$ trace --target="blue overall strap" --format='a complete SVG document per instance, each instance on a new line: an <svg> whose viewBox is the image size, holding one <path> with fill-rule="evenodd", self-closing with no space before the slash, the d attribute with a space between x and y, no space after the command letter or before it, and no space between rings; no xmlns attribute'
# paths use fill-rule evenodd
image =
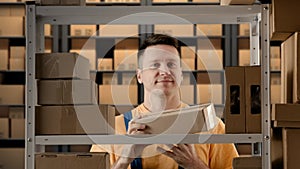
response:
<svg viewBox="0 0 300 169"><path fill-rule="evenodd" d="M131 169L142 169L142 159L140 158L135 158L131 163ZM129 122L132 118L132 112L130 111L123 114L124 115L124 119L126 130L127 132L129 125L128 127L129 123Z"/></svg>
<svg viewBox="0 0 300 169"><path fill-rule="evenodd" d="M142 159L140 158L136 158L132 161L131 165L131 169L142 169ZM124 115L124 119L126 130L126 131L128 130L128 126L129 122L132 118L132 112L130 111L123 114ZM180 166L178 166L178 169L185 169Z"/></svg>

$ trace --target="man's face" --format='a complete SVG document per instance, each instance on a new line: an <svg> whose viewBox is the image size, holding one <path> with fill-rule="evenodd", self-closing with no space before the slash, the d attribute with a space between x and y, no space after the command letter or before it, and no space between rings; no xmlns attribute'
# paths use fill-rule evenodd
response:
<svg viewBox="0 0 300 169"><path fill-rule="evenodd" d="M178 93L179 88L182 78L182 70L180 64L180 58L178 53L175 47L167 45L157 45L151 46L146 48L142 57L142 68L138 69L137 73L137 77L139 82L143 83L144 87L146 91L144 92L153 92L154 89L161 91L166 95L174 93Z"/></svg>

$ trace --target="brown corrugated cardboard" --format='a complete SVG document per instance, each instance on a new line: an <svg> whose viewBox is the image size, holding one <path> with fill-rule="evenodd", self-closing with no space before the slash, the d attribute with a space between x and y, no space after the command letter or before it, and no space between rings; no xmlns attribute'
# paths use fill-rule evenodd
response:
<svg viewBox="0 0 300 169"><path fill-rule="evenodd" d="M242 36L249 36L250 34L250 25L247 23L243 24L239 24L239 35Z"/></svg>
<svg viewBox="0 0 300 169"><path fill-rule="evenodd" d="M197 75L197 83L200 84L222 84L223 82L222 83L223 75L219 72L198 72Z"/></svg>
<svg viewBox="0 0 300 169"><path fill-rule="evenodd" d="M203 3L207 2L211 3L209 2L213 3L217 3L221 1L219 0L193 0L193 2L205 2Z"/></svg>
<svg viewBox="0 0 300 169"><path fill-rule="evenodd" d="M85 0L60 0L60 5L70 5L81 6L85 6L86 2Z"/></svg>
<svg viewBox="0 0 300 169"><path fill-rule="evenodd" d="M249 66L250 64L250 50L248 49L240 49L239 52L239 66Z"/></svg>
<svg viewBox="0 0 300 169"><path fill-rule="evenodd" d="M0 61L1 59L0 66L0 70L8 70L8 51L6 50L0 49Z"/></svg>
<svg viewBox="0 0 300 169"><path fill-rule="evenodd" d="M225 127L226 133L245 133L246 131L246 127L245 129L246 123L245 102L245 84L244 77L245 79L244 68L242 67L227 67L225 68L226 80L226 85L227 87L226 92L225 115L225 120L226 124ZM238 121L239 123L236 122Z"/></svg>
<svg viewBox="0 0 300 169"><path fill-rule="evenodd" d="M99 103L102 104L108 104L127 105L136 105L137 103L137 86L135 85L99 85Z"/></svg>
<svg viewBox="0 0 300 169"><path fill-rule="evenodd" d="M97 104L97 86L94 81L88 80L40 80L37 82L38 90L38 104L43 105L57 105L78 104Z"/></svg>
<svg viewBox="0 0 300 169"><path fill-rule="evenodd" d="M195 59L196 53L196 47L194 46L182 46L181 48L180 46L181 52L181 57L184 58L190 58Z"/></svg>
<svg viewBox="0 0 300 169"><path fill-rule="evenodd" d="M126 112L130 111L136 107L138 105L114 105L116 112L116 116L122 114L126 113Z"/></svg>
<svg viewBox="0 0 300 169"><path fill-rule="evenodd" d="M42 5L60 5L60 0L37 0L36 2L41 4Z"/></svg>
<svg viewBox="0 0 300 169"><path fill-rule="evenodd" d="M194 89L194 85L182 85L180 86L181 100L185 103L186 103L190 105L194 105L194 97L195 93Z"/></svg>
<svg viewBox="0 0 300 169"><path fill-rule="evenodd" d="M279 84L271 84L270 90L271 88L270 96L271 100L271 104L278 103L280 103L281 98L281 94L280 89L281 91L281 85Z"/></svg>
<svg viewBox="0 0 300 169"><path fill-rule="evenodd" d="M256 1L254 0L220 0L221 5L250 5L254 3Z"/></svg>
<svg viewBox="0 0 300 169"><path fill-rule="evenodd" d="M105 85L112 85L110 84L117 85L118 83L118 76L116 74L112 73L103 73L102 76L102 84Z"/></svg>
<svg viewBox="0 0 300 169"><path fill-rule="evenodd" d="M295 40L296 36L291 36L291 37L281 44L281 89L281 103L292 103L293 101L293 78L294 60Z"/></svg>
<svg viewBox="0 0 300 169"><path fill-rule="evenodd" d="M223 50L215 49L217 50L198 50L197 53L198 56L197 61L197 69L200 70L222 70L223 68Z"/></svg>
<svg viewBox="0 0 300 169"><path fill-rule="evenodd" d="M262 169L262 158L258 156L242 156L234 158L232 163L233 165L233 169Z"/></svg>
<svg viewBox="0 0 300 169"><path fill-rule="evenodd" d="M10 16L10 6L8 5L1 5L0 8L0 16Z"/></svg>
<svg viewBox="0 0 300 169"><path fill-rule="evenodd" d="M113 59L114 65L114 70L135 70L137 67L137 50L129 49L131 50L114 50L114 61Z"/></svg>
<svg viewBox="0 0 300 169"><path fill-rule="evenodd" d="M83 48L85 49L77 49L79 50L73 49L69 51L72 53L74 52L77 53L82 56L88 59L89 61L90 66L90 70L96 70L96 50L94 49L87 49ZM87 46L89 46L88 44Z"/></svg>
<svg viewBox="0 0 300 169"><path fill-rule="evenodd" d="M252 153L252 144L250 143L238 143L240 144L235 144L237 150L239 155L251 155Z"/></svg>
<svg viewBox="0 0 300 169"><path fill-rule="evenodd" d="M287 4L285 0L272 0L272 5L270 17L270 34L271 40L278 40L283 41L285 40L294 32L300 31L300 25L296 21L300 20L300 12L298 6L300 5L300 1L296 0L290 0Z"/></svg>
<svg viewBox="0 0 300 169"><path fill-rule="evenodd" d="M12 70L25 70L25 58L10 58L9 61L9 69Z"/></svg>
<svg viewBox="0 0 300 169"><path fill-rule="evenodd" d="M270 58L270 70L273 71L278 71L282 70L280 68L280 63L281 65L280 60L280 58Z"/></svg>
<svg viewBox="0 0 300 169"><path fill-rule="evenodd" d="M271 117L273 121L279 121L300 122L300 104L273 104L272 107L272 115Z"/></svg>
<svg viewBox="0 0 300 169"><path fill-rule="evenodd" d="M197 35L202 36L222 36L222 24L197 24Z"/></svg>
<svg viewBox="0 0 300 169"><path fill-rule="evenodd" d="M113 63L113 60L110 58L99 58L98 60L98 64L97 68L99 68L96 70L113 70L113 65L112 67Z"/></svg>
<svg viewBox="0 0 300 169"><path fill-rule="evenodd" d="M138 25L99 25L99 36L110 37L128 37L137 36L138 34Z"/></svg>
<svg viewBox="0 0 300 169"><path fill-rule="evenodd" d="M10 58L25 58L25 46L10 46Z"/></svg>
<svg viewBox="0 0 300 169"><path fill-rule="evenodd" d="M70 26L71 32L71 36L89 36L96 35L96 25L72 25Z"/></svg>
<svg viewBox="0 0 300 169"><path fill-rule="evenodd" d="M249 133L261 133L261 87L260 89L261 83L261 67L259 66L248 66L250 67L245 67L245 92L246 120L246 132Z"/></svg>
<svg viewBox="0 0 300 169"><path fill-rule="evenodd" d="M69 147L70 152L90 152L91 145L90 147L90 145L70 145L70 149Z"/></svg>
<svg viewBox="0 0 300 169"><path fill-rule="evenodd" d="M7 23L5 24L1 24L0 27L0 36L23 36L24 34L24 17L14 16L0 16L0 23Z"/></svg>
<svg viewBox="0 0 300 169"><path fill-rule="evenodd" d="M278 127L282 128L283 127L296 128L300 128L300 122L298 121L274 121L273 124L274 127Z"/></svg>
<svg viewBox="0 0 300 169"><path fill-rule="evenodd" d="M147 125L146 131L147 131L153 134L162 134L160 133L169 134L184 134L191 133L189 134L203 132L213 129L218 122L215 112L213 104L204 104L202 105L198 105L180 109L172 110L162 112L146 114L143 118L132 120L136 123L143 124Z"/></svg>
<svg viewBox="0 0 300 169"><path fill-rule="evenodd" d="M24 85L0 85L0 104L9 105L22 105L26 102L24 101L25 95Z"/></svg>
<svg viewBox="0 0 300 169"><path fill-rule="evenodd" d="M300 63L300 39L299 32L296 32L293 36L295 37L294 42L294 48L293 55L292 55L294 59L294 63L293 78L293 103L300 103L300 67L299 69Z"/></svg>
<svg viewBox="0 0 300 169"><path fill-rule="evenodd" d="M85 58L81 56L76 53L38 53L40 54L36 54L36 78L48 79L63 78L72 78L89 79L89 73L90 67L88 59Z"/></svg>
<svg viewBox="0 0 300 169"><path fill-rule="evenodd" d="M282 132L282 128L271 128L271 144L270 142L271 150L271 155L272 169L283 169L283 145Z"/></svg>
<svg viewBox="0 0 300 169"><path fill-rule="evenodd" d="M1 148L0 151L0 163L1 169L21 169L25 168L25 160L24 156L25 152L24 148Z"/></svg>
<svg viewBox="0 0 300 169"><path fill-rule="evenodd" d="M25 119L11 119L11 125L10 123L11 127L11 138L16 139L25 139Z"/></svg>
<svg viewBox="0 0 300 169"><path fill-rule="evenodd" d="M7 118L0 118L0 138L3 139L8 139L9 137L9 119Z"/></svg>
<svg viewBox="0 0 300 169"><path fill-rule="evenodd" d="M115 116L115 111L114 107L106 105L87 105L85 106L44 106L36 107L36 133L41 135L46 134L114 134Z"/></svg>
<svg viewBox="0 0 300 169"><path fill-rule="evenodd" d="M98 152L100 153L45 153L37 154L35 155L36 167L35 169L54 169L52 168L59 169L87 169L85 168L94 169L110 169L109 153L102 153Z"/></svg>
<svg viewBox="0 0 300 169"><path fill-rule="evenodd" d="M10 8L10 16L25 16L25 7L21 5L20 6L18 5L11 5Z"/></svg>
<svg viewBox="0 0 300 169"><path fill-rule="evenodd" d="M24 119L25 117L25 108L23 107L9 107L9 113L8 115L10 119Z"/></svg>
<svg viewBox="0 0 300 169"><path fill-rule="evenodd" d="M222 99L222 85L220 84L201 84L197 85L197 98L196 102L197 104L201 104L211 102L215 104L223 104Z"/></svg>
<svg viewBox="0 0 300 169"><path fill-rule="evenodd" d="M280 46L271 46L270 49L270 58L280 58L281 57L280 54Z"/></svg>
<svg viewBox="0 0 300 169"><path fill-rule="evenodd" d="M182 66L182 70L189 70L190 71L195 70L195 58L182 58L181 60Z"/></svg>
<svg viewBox="0 0 300 169"><path fill-rule="evenodd" d="M157 34L166 34L172 36L183 37L187 37L194 36L194 28L192 24L173 25L164 25L156 24L154 27L154 32Z"/></svg>
<svg viewBox="0 0 300 169"><path fill-rule="evenodd" d="M283 131L283 155L284 169L298 169L299 167L299 159L300 161L299 150L300 133L300 129L296 129L284 128Z"/></svg>
<svg viewBox="0 0 300 169"><path fill-rule="evenodd" d="M4 118L2 117L7 118L9 117L9 108L11 107L7 106L0 106L0 118Z"/></svg>
<svg viewBox="0 0 300 169"><path fill-rule="evenodd" d="M130 38L126 39L116 39L115 42L115 49L133 49L137 50L139 47L139 40L137 39L133 39Z"/></svg>

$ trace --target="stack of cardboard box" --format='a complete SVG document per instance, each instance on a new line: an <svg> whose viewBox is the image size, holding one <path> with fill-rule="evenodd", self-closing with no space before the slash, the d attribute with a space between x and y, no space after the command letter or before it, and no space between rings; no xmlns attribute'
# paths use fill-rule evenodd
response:
<svg viewBox="0 0 300 169"><path fill-rule="evenodd" d="M39 4L44 5L53 5L57 6L61 5L66 6L66 5L71 6L84 6L86 2L86 0L39 0L35 1Z"/></svg>

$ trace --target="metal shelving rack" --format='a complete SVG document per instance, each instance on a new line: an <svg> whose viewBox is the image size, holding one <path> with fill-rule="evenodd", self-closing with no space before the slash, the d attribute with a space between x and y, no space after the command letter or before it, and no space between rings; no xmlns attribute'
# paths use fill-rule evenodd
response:
<svg viewBox="0 0 300 169"><path fill-rule="evenodd" d="M28 2L26 6L26 24L27 28L26 33L26 45L27 49L26 58L26 138L26 159L25 163L26 169L35 169L35 153L44 151L46 145L96 144L130 144L134 143L138 144L171 143L261 143L262 168L267 169L271 168L270 153L270 108L269 79L270 75L269 66L269 5L237 6L196 5L160 6L58 6L37 6L33 3ZM200 23L205 24L237 24L243 22L248 22L251 26L250 34L251 56L251 61L252 65L257 65L261 64L262 68L261 76L262 80L262 133L254 134L221 134L217 135L203 134L152 135L152 137L146 136L105 135L69 135L35 136L35 107L37 104L37 91L35 75L35 52L44 52L44 24L58 25L81 24L105 24L124 16L135 14L131 19L118 22L118 24L138 24L142 25L157 24L181 24L183 23L162 16L158 13L163 13L176 16L184 19L191 23L196 24ZM261 44L261 54L259 51ZM147 26L143 29L147 30Z"/></svg>

